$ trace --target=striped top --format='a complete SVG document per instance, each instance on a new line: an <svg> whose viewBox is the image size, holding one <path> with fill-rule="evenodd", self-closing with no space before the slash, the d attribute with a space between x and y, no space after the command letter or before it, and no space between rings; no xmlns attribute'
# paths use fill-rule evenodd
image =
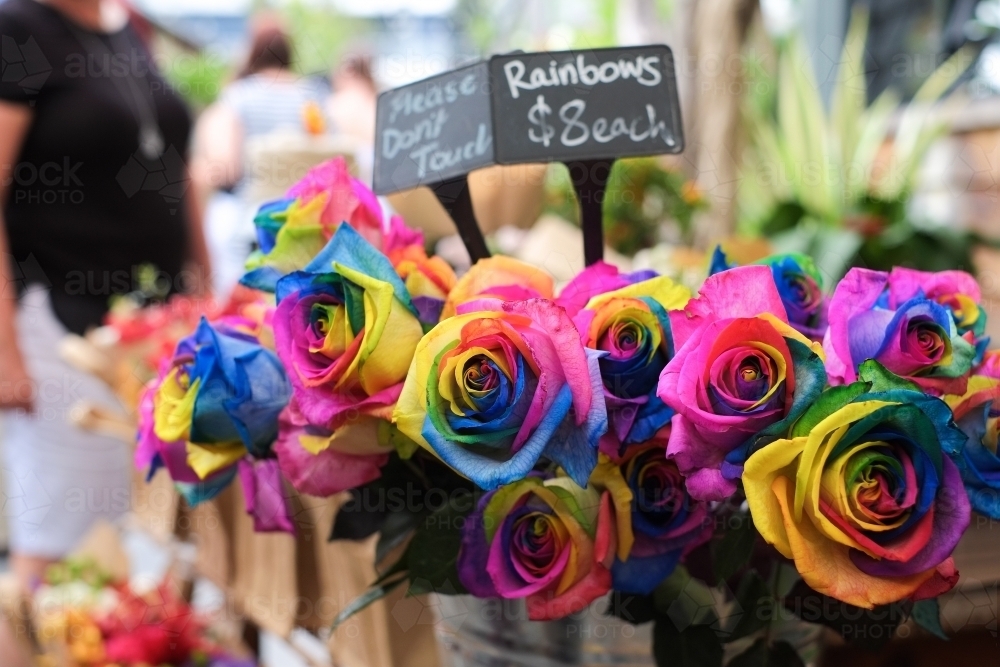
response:
<svg viewBox="0 0 1000 667"><path fill-rule="evenodd" d="M302 112L306 103L312 101L321 104L330 91L323 81L310 77L302 77L286 80L275 80L272 76L252 75L231 83L222 93L221 101L234 110L241 120L244 138L253 137L270 133L280 129L303 130Z"/></svg>

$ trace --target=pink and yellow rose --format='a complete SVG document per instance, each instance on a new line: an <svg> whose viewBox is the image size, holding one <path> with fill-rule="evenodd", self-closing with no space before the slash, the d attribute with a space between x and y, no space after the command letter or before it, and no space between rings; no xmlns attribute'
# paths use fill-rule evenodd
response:
<svg viewBox="0 0 1000 667"><path fill-rule="evenodd" d="M790 326L769 266L747 266L716 273L706 281L699 294L684 310L669 313L676 351L660 377L657 395L675 411L666 455L675 461L693 497L700 500L721 500L734 493L740 473L741 453L754 443L780 437L787 425L806 409L826 384L821 348Z"/></svg>
<svg viewBox="0 0 1000 667"><path fill-rule="evenodd" d="M565 476L546 480L532 476L493 491L482 498L477 508L465 521L457 565L459 580L475 596L525 599L530 620L558 619L579 611L610 590L612 583L611 567L616 555L627 554L631 544L630 526L625 521L619 528L610 491L599 491L591 485L583 489ZM630 497L621 499L628 506ZM621 492L630 496L626 486Z"/></svg>
<svg viewBox="0 0 1000 667"><path fill-rule="evenodd" d="M351 177L345 159L337 157L315 166L287 191L284 198L263 204L254 219L257 235L258 250L251 254L246 263L247 272L240 282L249 287L273 293L278 278L306 266L324 247L341 223L347 223L379 250L383 249L383 214L377 198L372 191L359 180Z"/></svg>

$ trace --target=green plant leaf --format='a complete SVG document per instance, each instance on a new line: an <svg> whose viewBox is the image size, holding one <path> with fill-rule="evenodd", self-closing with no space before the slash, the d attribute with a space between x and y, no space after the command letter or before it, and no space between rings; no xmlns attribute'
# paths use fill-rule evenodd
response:
<svg viewBox="0 0 1000 667"><path fill-rule="evenodd" d="M709 587L703 582L692 577L684 566L678 566L671 575L654 590L653 597L657 612L667 617L679 628L683 629L693 625L711 625L717 622L717 616L714 608L715 600Z"/></svg>
<svg viewBox="0 0 1000 667"><path fill-rule="evenodd" d="M859 118L858 138L852 156L851 162L845 165L845 202L856 204L867 195L875 159L884 145L889 134L893 117L900 104L899 96L890 89L880 94Z"/></svg>
<svg viewBox="0 0 1000 667"><path fill-rule="evenodd" d="M736 601L739 605L740 613L735 625L724 639L728 643L750 635L766 626L771 619L774 602L767 585L756 571L751 570L742 578L735 594ZM767 609L767 613L762 613L762 609Z"/></svg>
<svg viewBox="0 0 1000 667"><path fill-rule="evenodd" d="M364 593L353 600L336 616L331 626L331 632L335 631L341 624L355 614L361 611L373 603L384 597L406 580L406 576L402 576L389 582L374 586L365 591Z"/></svg>
<svg viewBox="0 0 1000 667"><path fill-rule="evenodd" d="M639 625L654 620L658 615L653 597L648 595L639 595L613 590L608 600L608 607L603 611L605 615L621 619L633 625Z"/></svg>
<svg viewBox="0 0 1000 667"><path fill-rule="evenodd" d="M822 625L836 631L848 644L860 648L877 650L891 639L900 623L910 617L913 603L907 600L876 607L872 610L857 607L826 596L812 589L803 581L798 581L783 599L784 607L798 616L802 621Z"/></svg>
<svg viewBox="0 0 1000 667"><path fill-rule="evenodd" d="M377 434L377 438L380 445L387 446L392 446L396 451L401 459L408 460L420 449L420 445L401 432L395 425L385 421L380 421L378 425Z"/></svg>
<svg viewBox="0 0 1000 667"><path fill-rule="evenodd" d="M822 420L848 404L856 398L866 392L868 388L865 383L856 382L849 385L841 385L827 388L794 425L791 430L790 438L807 436Z"/></svg>
<svg viewBox="0 0 1000 667"><path fill-rule="evenodd" d="M886 199L899 197L908 190L919 165L934 139L946 130L944 123L932 115L932 105L941 98L972 64L977 56L977 48L967 44L952 55L933 72L921 86L904 110L897 129L893 147L894 168L901 177L884 179L878 185L877 194Z"/></svg>
<svg viewBox="0 0 1000 667"><path fill-rule="evenodd" d="M351 498L340 506L333 523L328 541L332 541L341 539L356 540L366 539L381 529L390 512L390 490L400 489L407 490L411 485L420 484L411 471L397 455L393 454L386 465L382 468L380 477L364 485L350 490Z"/></svg>
<svg viewBox="0 0 1000 667"><path fill-rule="evenodd" d="M379 563L394 550L406 541L427 516L421 512L406 511L405 509L401 511L388 513L385 517L380 530L379 540L376 545L375 563Z"/></svg>
<svg viewBox="0 0 1000 667"><path fill-rule="evenodd" d="M726 520L722 539L712 544L713 569L717 581L726 581L747 564L752 554L756 538L758 534L754 527L752 518L748 512L737 512Z"/></svg>
<svg viewBox="0 0 1000 667"><path fill-rule="evenodd" d="M458 594L467 592L459 579L456 567L457 557L461 546L462 530L465 519L475 506L475 501L471 493L462 491L451 495L446 504L426 517L417 529L407 550L407 560L411 584L407 594L412 595L434 592L449 594Z"/></svg>
<svg viewBox="0 0 1000 667"><path fill-rule="evenodd" d="M390 580L395 579L395 577L401 573L407 572L408 564L408 555L405 551L396 562L383 572L379 576L372 585L375 586L381 585Z"/></svg>
<svg viewBox="0 0 1000 667"><path fill-rule="evenodd" d="M949 638L942 628L940 617L940 608L938 598L931 598L933 599L922 600L915 603L912 610L912 616L917 625L943 640L948 640Z"/></svg>
<svg viewBox="0 0 1000 667"><path fill-rule="evenodd" d="M831 123L834 133L834 148L839 146L842 165L850 164L860 136L860 120L864 113L867 99L867 77L865 69L864 54L868 22L868 10L857 5L852 13L838 69L836 84L832 95L831 110Z"/></svg>
<svg viewBox="0 0 1000 667"><path fill-rule="evenodd" d="M710 627L695 625L680 631L669 619L661 618L655 622L653 640L653 654L657 667L721 667L723 658L723 646Z"/></svg>
<svg viewBox="0 0 1000 667"><path fill-rule="evenodd" d="M779 641L768 646L767 640L760 638L751 647L730 661L728 667L804 667L804 662L793 647L785 641Z"/></svg>

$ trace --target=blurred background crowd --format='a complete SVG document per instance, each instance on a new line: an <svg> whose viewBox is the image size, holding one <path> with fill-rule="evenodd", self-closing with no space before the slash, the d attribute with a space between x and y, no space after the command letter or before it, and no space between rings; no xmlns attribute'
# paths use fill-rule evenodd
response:
<svg viewBox="0 0 1000 667"><path fill-rule="evenodd" d="M295 180L309 163L331 154L352 153L357 174L370 178L376 93L485 56L517 49L554 50L665 42L676 52L688 149L677 158L626 161L618 165L606 208L606 232L610 248L628 258L641 251L640 262L685 262L684 247L703 249L721 239L735 239L737 255L747 240L765 238L779 250L823 251L820 262L833 278L861 260L874 267L903 263L931 268L971 267L976 246L990 237L995 161L988 135L997 123L996 93L1000 92L1000 4L989 0L761 0L615 0L567 1L401 0L256 3L234 0L178 2L136 0L131 10L140 15L165 76L184 97L198 118L191 149L191 182L204 209L218 287L232 283L249 239L248 210ZM512 230L531 227L546 212L575 225L575 206L566 169L557 164L546 169L525 167L476 176L477 212L488 234L505 228L492 242L512 253L525 238ZM435 242L451 233L450 224L426 193L391 200ZM868 11L855 33L855 54L845 49L853 9ZM821 170L836 170L835 184L820 198L814 185ZM908 141L894 154L893 138L908 107ZM543 218L545 230L565 231ZM751 242L745 251L753 255L763 251ZM928 109L946 95L951 102Z"/></svg>

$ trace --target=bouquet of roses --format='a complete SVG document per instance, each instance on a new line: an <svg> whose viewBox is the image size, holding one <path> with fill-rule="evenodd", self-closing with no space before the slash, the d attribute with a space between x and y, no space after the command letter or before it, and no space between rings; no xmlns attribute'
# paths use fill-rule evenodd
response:
<svg viewBox="0 0 1000 667"><path fill-rule="evenodd" d="M422 235L395 217L385 220L373 193L349 175L342 158L316 166L279 201L263 205L256 219L259 249L249 260L244 283L226 308L199 311L200 321L170 306L143 310L110 323L125 339L156 342L155 349L167 351L155 360L156 373L141 395L136 465L151 476L164 467L183 496L192 505L215 497L239 474L247 507L258 531L294 531L284 479L303 492L324 496L377 478L392 446L379 441L379 423L387 424L417 343L426 328L436 323L456 279L448 263L425 254Z"/></svg>
<svg viewBox="0 0 1000 667"><path fill-rule="evenodd" d="M410 594L431 591L523 600L531 620L558 619L582 610L607 593L647 600L648 614L632 621L655 620L659 646L675 646L695 638L721 663L724 643L763 634L758 607L794 596L837 601L866 619L891 604L937 632L936 599L959 581L951 554L969 524L971 508L998 517L995 400L1000 383L995 356L986 352L985 317L975 279L963 272L851 271L827 296L812 261L797 255L774 256L756 266L732 267L720 254L698 295L652 272L625 274L602 262L587 268L557 295L545 274L506 258L483 259L455 283L437 324L418 340L390 418L379 430L396 450L376 462L381 476L357 487L335 521L333 538L361 538L380 530L379 557L406 543L402 556L387 565L371 593L341 613L341 620L380 594L406 582ZM679 623L666 612L680 593L682 587L724 586L740 602L748 619L735 625L710 613ZM760 639L748 651L775 656L792 649L785 643ZM785 579L790 567L801 583L780 594L764 582ZM807 619L847 627L842 617Z"/></svg>
<svg viewBox="0 0 1000 667"><path fill-rule="evenodd" d="M609 594L642 601L630 622L654 621L656 656L680 655L691 640L720 665L724 643L757 636L747 655L786 656L795 651L766 632L765 604L807 609L833 601L855 610L844 618L868 618L890 604L937 632L936 599L959 581L951 554L969 523L971 510L1000 515L995 397L1000 389L1000 367L988 348L978 284L965 272L870 271L855 268L829 292L808 257L784 254L751 266L734 267L719 252L698 295L654 272L623 273L602 261L587 268L557 293L550 275L508 257L486 258L458 279L398 217L385 221L374 197L335 164L326 164L257 216L261 247L244 282L274 292L273 354L257 354L252 379L287 377L288 389L279 395L246 390L244 402L225 401L221 410L198 409L206 365L188 361L198 355L180 345L149 407L163 465L172 457L204 486L246 456L271 462L297 491L318 496L351 491L334 522L331 539L364 539L378 532L377 556L383 572L371 591L341 612L336 623L405 582L408 593L460 593L522 601L531 620L563 619ZM744 610L741 621L702 611L677 621L682 596L712 600L708 585L729 593ZM246 330L202 325L194 342L197 349L226 337L245 342ZM230 352L212 352L224 377ZM194 423L212 413L211 429Z"/></svg>

